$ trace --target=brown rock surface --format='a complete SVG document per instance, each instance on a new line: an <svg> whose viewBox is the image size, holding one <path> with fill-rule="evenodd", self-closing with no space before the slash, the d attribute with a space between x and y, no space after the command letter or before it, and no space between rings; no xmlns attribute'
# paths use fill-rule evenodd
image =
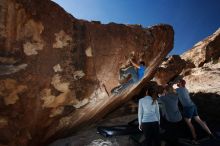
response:
<svg viewBox="0 0 220 146"><path fill-rule="evenodd" d="M196 67L200 67L204 65L203 64L214 60L218 60L220 56L220 47L219 49L220 41L220 30L219 28L216 32L209 36L205 39L201 41L194 45L194 47L188 51L181 55L181 58L187 61L189 61L193 63Z"/></svg>
<svg viewBox="0 0 220 146"><path fill-rule="evenodd" d="M174 78L181 73L186 66L187 66L187 62L185 60L181 59L181 57L177 55L172 55L174 56L170 56L167 60L163 61L163 62L157 70L156 74L155 74L154 78L159 85L163 85L167 83L173 78Z"/></svg>
<svg viewBox="0 0 220 146"><path fill-rule="evenodd" d="M203 67L195 68L194 68L190 70L190 74L184 77L187 83L187 87L191 93L200 93L198 92L205 93L214 93L220 95L220 62L215 64L212 64L211 62L203 65Z"/></svg>
<svg viewBox="0 0 220 146"><path fill-rule="evenodd" d="M149 28L145 28L112 23L103 25L103 24L78 20L67 13L60 7L52 1L46 0L42 1L38 0L0 0L0 44L1 48L0 57L0 128L0 143L7 145L42 145L49 140L69 134L83 126L86 126L97 120L116 107L124 103L137 94L140 90L152 77L155 72L156 67L161 63L163 59L173 47L173 37L174 35L172 27L167 25L159 25ZM113 96L109 95L110 90L118 84L118 70L120 66L128 60L131 51L135 51L135 57L144 60L148 66L148 73L142 81L123 93L117 96Z"/></svg>

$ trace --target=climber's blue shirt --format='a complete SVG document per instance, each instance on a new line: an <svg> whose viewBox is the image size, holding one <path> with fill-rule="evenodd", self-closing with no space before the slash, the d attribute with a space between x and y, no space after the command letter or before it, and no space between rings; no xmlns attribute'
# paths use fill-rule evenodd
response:
<svg viewBox="0 0 220 146"><path fill-rule="evenodd" d="M141 80L144 75L146 67L142 65L141 64L137 71L138 75L138 80Z"/></svg>

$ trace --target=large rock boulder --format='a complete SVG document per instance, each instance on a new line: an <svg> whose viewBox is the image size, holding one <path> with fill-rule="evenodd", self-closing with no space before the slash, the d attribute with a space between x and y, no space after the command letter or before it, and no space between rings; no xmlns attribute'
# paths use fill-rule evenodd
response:
<svg viewBox="0 0 220 146"><path fill-rule="evenodd" d="M86 126L102 117L107 113L130 99L139 92L146 82L152 78L156 68L172 48L174 33L172 27L168 25L159 25L148 28L143 28L138 25L127 25L113 23L107 24L101 24L95 21L91 22L76 19L50 0L0 0L0 44L1 48L0 57L0 143L7 145L20 145L24 146L29 145L43 145L50 140L75 132L84 126ZM136 60L140 59L145 61L148 67L148 72L142 81L120 95L115 96L110 94L110 90L118 84L118 71L120 66L128 60L131 52Z"/></svg>
<svg viewBox="0 0 220 146"><path fill-rule="evenodd" d="M185 67L186 69L187 64L188 64L185 60L181 59L182 58L178 55L173 55L171 56L166 59L164 59L163 63L158 68L156 73L154 77L155 81L160 85L163 85L167 83L171 80L173 79L182 72Z"/></svg>

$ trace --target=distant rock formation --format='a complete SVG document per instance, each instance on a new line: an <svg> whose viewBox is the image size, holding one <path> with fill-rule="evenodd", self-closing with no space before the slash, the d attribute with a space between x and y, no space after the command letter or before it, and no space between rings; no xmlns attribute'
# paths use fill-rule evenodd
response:
<svg viewBox="0 0 220 146"><path fill-rule="evenodd" d="M99 119L109 112L127 101L137 94L140 90L152 77L160 63L173 47L174 32L171 26L167 25L158 25L147 28L143 28L139 25L127 25L113 23L107 24L102 24L96 21L90 22L82 20L77 20L52 1L48 0L0 0L0 46L1 46L0 59L0 143L7 145L15 146L19 145L26 146L28 145L35 146L43 145L50 140L75 132L81 128ZM118 68L128 60L131 52L135 52L135 56L136 60L144 60L148 67L148 73L141 82L120 95L116 96L110 95L110 90L114 87L118 85Z"/></svg>
<svg viewBox="0 0 220 146"><path fill-rule="evenodd" d="M216 93L220 95L220 46L220 29L218 29L214 34L210 36L196 44L193 48L179 56L177 55L171 56L165 61L162 64L155 75L155 80L160 84L165 84L169 81L174 77L180 74L182 75L187 82L187 88L188 86L190 92L196 93L200 92L207 93Z"/></svg>
<svg viewBox="0 0 220 146"><path fill-rule="evenodd" d="M201 41L196 44L195 44L193 48L186 52L181 55L181 58L187 61L188 61L192 62L195 66L196 67L202 67L205 63L213 61L218 61L218 60L220 56L220 47L219 49L220 42L220 27L218 30L211 35L205 39Z"/></svg>
<svg viewBox="0 0 220 146"><path fill-rule="evenodd" d="M177 56L172 56L162 63L157 72L155 76L155 80L160 84L165 84L180 74L186 81L186 86L190 93L191 93L191 97L197 105L199 110L200 115L205 118L205 120L215 128L218 127L219 129L220 115L220 110L219 106L220 100L220 28L214 34L208 37L202 41L196 44L193 48L181 55L181 58Z"/></svg>

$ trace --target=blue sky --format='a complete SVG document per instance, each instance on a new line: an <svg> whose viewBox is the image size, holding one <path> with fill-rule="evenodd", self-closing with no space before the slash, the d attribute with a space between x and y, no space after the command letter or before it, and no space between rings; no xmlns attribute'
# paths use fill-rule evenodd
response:
<svg viewBox="0 0 220 146"><path fill-rule="evenodd" d="M181 54L192 47L196 43L211 34L215 31L220 27L220 0L53 0L61 6L68 12L78 19L93 20L101 21L103 23L107 23L112 22L128 24L140 24L145 27L161 23L169 24L173 26L175 33L174 48L170 54Z"/></svg>

